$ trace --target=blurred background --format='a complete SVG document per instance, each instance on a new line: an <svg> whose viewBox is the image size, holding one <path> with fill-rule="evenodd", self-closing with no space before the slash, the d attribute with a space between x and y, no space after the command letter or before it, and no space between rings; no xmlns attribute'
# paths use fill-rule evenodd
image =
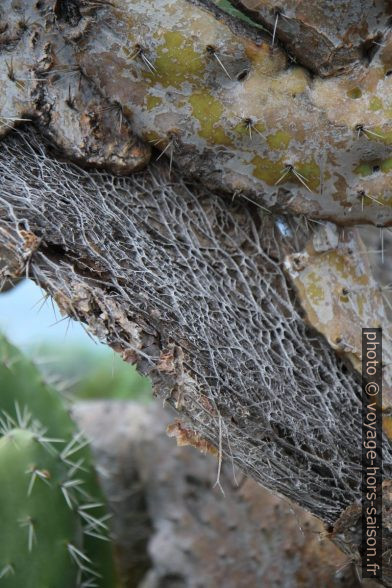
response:
<svg viewBox="0 0 392 588"><path fill-rule="evenodd" d="M90 442L96 471L107 503L110 519L110 538L121 583L99 580L83 585L101 588L326 588L363 586L351 561L330 542L321 522L307 512L264 489L237 469L229 458L224 458L220 474L216 455L205 455L190 447L177 447L175 441L167 436L166 426L179 417L153 400L150 382L106 346L95 341L79 323L63 318L55 304L30 280L23 280L18 285L0 294L0 333L35 363L56 396L60 393L73 420ZM12 378L10 397L25 388L29 393L30 377L22 374L22 363L8 369L3 357L3 392L6 399L7 378ZM92 563L106 561L92 550ZM6 567L0 570L0 579L10 569ZM38 395L49 393L42 390Z"/></svg>
<svg viewBox="0 0 392 588"><path fill-rule="evenodd" d="M125 400L136 400L140 402L149 402L152 398L150 382L138 374L132 366L123 362L120 357L106 346L96 341L86 331L81 324L68 318L62 318L55 302L48 298L32 280L23 280L13 288L0 294L0 332L36 363L45 376L46 380L71 399L115 398Z"/></svg>

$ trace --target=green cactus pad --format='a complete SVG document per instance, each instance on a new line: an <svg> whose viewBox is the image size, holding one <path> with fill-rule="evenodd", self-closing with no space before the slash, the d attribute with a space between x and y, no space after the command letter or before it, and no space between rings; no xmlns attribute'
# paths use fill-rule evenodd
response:
<svg viewBox="0 0 392 588"><path fill-rule="evenodd" d="M97 576L94 584L100 588L113 588L119 586L115 571L111 544L108 539L106 522L107 513L87 442L76 428L60 395L44 383L42 376L35 366L4 338L0 335L0 466L3 470L2 477L5 481L0 492L0 503L7 517L1 529L0 570L5 587L55 588L83 586L84 580ZM61 562L66 562L63 585L53 570L44 571L44 564L55 560L57 569L61 569ZM34 545L28 545L29 521L36 521ZM77 561L92 572L77 575L77 582L73 579L78 570ZM28 569L34 565L36 575L29 574ZM36 478L28 493L32 476ZM44 541L37 541L43 533ZM40 472L34 476L34 467ZM47 530L50 526L51 531L48 537ZM16 524L20 519L22 527ZM27 562L22 567L19 562Z"/></svg>
<svg viewBox="0 0 392 588"><path fill-rule="evenodd" d="M22 354L0 334L0 387L1 391L0 402L0 411L15 415L15 407L17 403L20 408L27 407L33 418L38 419L41 425L45 427L47 435L51 437L60 437L68 440L76 431L75 425L71 419L62 399L58 392L48 386L45 382L41 373L29 359Z"/></svg>
<svg viewBox="0 0 392 588"><path fill-rule="evenodd" d="M83 536L80 518L70 511L61 489L61 483L67 479L67 468L60 460L58 454L52 455L33 433L27 430L13 429L0 439L0 469L1 473L0 500L2 511L0 554L0 567L1 585L8 588L69 588L77 585L78 567L71 559L70 550L83 551Z"/></svg>

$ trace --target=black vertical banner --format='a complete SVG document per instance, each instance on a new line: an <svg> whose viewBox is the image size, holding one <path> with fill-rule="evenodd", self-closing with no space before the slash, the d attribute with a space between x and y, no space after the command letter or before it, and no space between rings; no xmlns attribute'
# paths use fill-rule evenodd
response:
<svg viewBox="0 0 392 588"><path fill-rule="evenodd" d="M382 574L382 328L363 328L362 333L362 542L361 546L362 566L362 577L382 580Z"/></svg>

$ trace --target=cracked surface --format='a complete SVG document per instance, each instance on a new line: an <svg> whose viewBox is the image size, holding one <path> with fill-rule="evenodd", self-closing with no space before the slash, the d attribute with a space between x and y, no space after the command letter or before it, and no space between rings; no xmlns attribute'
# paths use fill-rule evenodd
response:
<svg viewBox="0 0 392 588"><path fill-rule="evenodd" d="M297 61L317 74L324 76L334 76L350 72L357 66L371 59L373 54L377 51L377 43L382 42L383 33L388 28L392 11L390 3L386 0L344 0L337 2L333 0L320 0L313 2L302 0L286 0L280 3L273 0L231 0L235 5L271 31L276 27L276 36L289 51Z"/></svg>
<svg viewBox="0 0 392 588"><path fill-rule="evenodd" d="M166 152L187 174L201 177L211 187L242 193L269 208L275 206L347 224L363 221L389 225L391 212L391 158L392 126L391 80L379 62L390 52L390 46L383 48L370 69L360 69L354 77L328 80L312 80L303 68L289 65L285 53L279 49L270 50L270 43L260 35L258 42L233 33L224 22L219 22L209 13L184 1L160 0L143 0L106 13L107 26L98 25L89 38L78 58L81 67L95 82L102 93L126 106L132 113L133 125L138 134ZM360 97L354 91L358 85L362 88ZM383 104L377 109L377 99Z"/></svg>
<svg viewBox="0 0 392 588"><path fill-rule="evenodd" d="M118 174L127 174L146 165L150 157L150 146L137 140L118 105L109 102L102 97L91 82L87 80L76 63L72 43L61 34L63 12L53 2L31 3L14 2L7 0L0 9L0 138L5 135L14 127L26 120L32 120L43 135L51 140L64 157L88 167L104 168ZM80 22L80 27L70 35L74 38L86 31L90 22L88 16L79 21L69 7L68 20L72 23Z"/></svg>
<svg viewBox="0 0 392 588"><path fill-rule="evenodd" d="M281 211L345 225L359 223L392 225L392 75L392 32L386 28L369 64L354 62L348 74L323 79L292 63L282 47L271 48L271 36L244 28L184 0L144 0L107 3L42 1L39 5L7 0L0 14L0 132L3 137L0 155L0 223L4 278L19 276L27 271L57 300L64 313L83 321L99 337L154 378L160 395L192 419L195 435L234 458L235 463L262 484L298 502L331 524L359 497L360 391L358 376L345 359L358 364L358 345L351 326L384 319L380 295L373 288L358 240L352 232L323 251L320 236L299 217L286 217ZM11 128L29 118L64 159L124 176L148 164L152 145L165 156L141 175L121 178L94 171L89 174L50 157L32 133L5 138ZM385 441L385 477L391 477L391 446ZM358 248L351 275L347 275L350 245ZM367 299L348 293L365 285ZM307 257L302 268L293 267L298 255ZM343 327L350 341L336 341ZM173 160L171 176L163 159ZM340 291L342 279L348 295ZM307 321L326 336L317 334Z"/></svg>
<svg viewBox="0 0 392 588"><path fill-rule="evenodd" d="M282 268L285 256L302 251L309 236L307 225L299 219L271 217L237 200L231 203L197 185L188 186L173 171L170 180L164 164L128 178L86 172L50 158L31 133L26 137L8 137L0 154L1 193L0 212L3 243L9 253L11 271L20 264L19 275L27 271L57 301L63 313L87 323L92 332L153 378L158 394L192 420L191 430L234 459L235 464L269 489L291 498L330 524L360 496L360 477L361 401L359 375L335 355L328 342L307 325L292 283ZM40 244L37 250L26 249L26 235L20 235L21 221L25 229L38 237ZM385 438L384 453L385 477L391 477L392 454L389 441ZM21 171L19 162L22 153L25 165Z"/></svg>
<svg viewBox="0 0 392 588"><path fill-rule="evenodd" d="M285 268L296 287L301 304L305 311L309 323L325 336L328 342L335 351L349 358L354 367L361 373L362 346L360 325L369 325L369 327L383 327L384 339L383 354L385 366L383 373L384 379L384 390L383 403L386 410L392 408L392 371L388 366L392 359L391 328L384 306L383 290L374 278L365 247L360 238L357 230L347 229L337 231L333 224L316 225L314 236L306 245L303 251L290 254L285 259Z"/></svg>
<svg viewBox="0 0 392 588"><path fill-rule="evenodd" d="M106 168L116 173L128 173L148 163L151 146L155 146L177 165L188 178L201 177L207 187L245 196L268 208L303 213L312 218L328 219L341 224L364 222L385 225L392 224L392 94L391 90L392 32L386 31L369 66L356 68L348 75L330 79L312 78L306 69L290 63L284 51L276 47L272 51L270 37L224 18L183 0L143 0L105 5L87 2L72 3L79 9L79 14L65 15L49 1L22 9L32 20L22 35L16 9L3 10L3 50L0 54L0 75L1 83L0 114L5 134L15 118L31 117L68 157L83 164Z"/></svg>

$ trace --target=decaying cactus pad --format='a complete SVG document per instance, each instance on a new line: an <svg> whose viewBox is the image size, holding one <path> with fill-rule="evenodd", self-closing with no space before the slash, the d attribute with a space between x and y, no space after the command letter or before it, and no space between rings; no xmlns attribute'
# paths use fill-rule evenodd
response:
<svg viewBox="0 0 392 588"><path fill-rule="evenodd" d="M384 30L388 27L390 14L388 7L388 0L342 0L338 2L331 0L319 0L315 3L301 0L285 0L283 9L275 0L232 0L233 3L271 31L275 31L275 35L293 55L297 61L322 76L337 75L350 72L353 68L371 59L382 39Z"/></svg>
<svg viewBox="0 0 392 588"><path fill-rule="evenodd" d="M1 85L0 114L5 130L20 118L32 118L68 155L82 163L110 168L117 173L127 173L147 163L152 145L169 157L190 177L201 177L206 185L250 198L265 207L284 209L344 224L367 222L383 225L392 225L392 76L392 32L382 27L371 62L354 64L347 75L322 79L296 63L262 31L184 0L145 0L103 3L75 2L73 11L61 9L62 3L48 1L29 7L28 21L9 0L3 8L0 41L6 49L0 56ZM136 140L128 123L142 141Z"/></svg>

